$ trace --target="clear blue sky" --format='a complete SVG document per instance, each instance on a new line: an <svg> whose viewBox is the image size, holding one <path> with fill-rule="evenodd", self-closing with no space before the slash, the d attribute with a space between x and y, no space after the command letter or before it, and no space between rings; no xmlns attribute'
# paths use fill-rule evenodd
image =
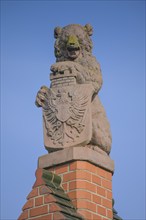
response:
<svg viewBox="0 0 146 220"><path fill-rule="evenodd" d="M102 88L99 94L108 116L111 126L113 139L111 157L115 162L115 172L113 178L113 195L115 199L115 207L121 217L126 220L145 220L145 1L141 0L135 1L64 1L1 1L1 83L1 184L1 220L12 220L18 217L35 180L35 171L37 167L37 161L38 157L47 153L43 146L43 141L42 118L41 109L36 108L34 103L36 94L41 85L49 85L50 65L55 62L53 46L54 42L53 33L54 27L75 23L83 25L90 23L94 29L94 33L92 37L94 45L93 53L101 65L104 83Z"/></svg>

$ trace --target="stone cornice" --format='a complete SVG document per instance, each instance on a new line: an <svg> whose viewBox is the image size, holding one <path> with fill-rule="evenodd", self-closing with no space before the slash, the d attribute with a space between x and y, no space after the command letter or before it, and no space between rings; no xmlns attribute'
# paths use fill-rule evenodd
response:
<svg viewBox="0 0 146 220"><path fill-rule="evenodd" d="M53 166L71 162L74 161L80 160L81 161L87 161L113 173L114 171L114 162L107 154L96 151L87 147L82 147L78 146L80 147L72 147L61 150L47 154L40 157L39 156L38 163L38 168L48 168Z"/></svg>

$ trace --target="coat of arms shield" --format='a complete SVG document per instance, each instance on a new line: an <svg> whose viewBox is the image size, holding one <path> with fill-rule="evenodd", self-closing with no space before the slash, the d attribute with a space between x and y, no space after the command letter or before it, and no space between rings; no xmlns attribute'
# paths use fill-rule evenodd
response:
<svg viewBox="0 0 146 220"><path fill-rule="evenodd" d="M84 145L90 142L92 134L91 108L91 100L92 96L93 88L91 84L85 84L81 85L77 84L76 85L60 87L50 88L46 107L43 111L44 139L44 144L46 148L49 152L73 146Z"/></svg>

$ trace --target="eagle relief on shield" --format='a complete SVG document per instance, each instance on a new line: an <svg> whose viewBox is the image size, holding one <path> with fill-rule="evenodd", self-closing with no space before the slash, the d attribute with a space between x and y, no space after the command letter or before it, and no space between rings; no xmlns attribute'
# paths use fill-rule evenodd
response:
<svg viewBox="0 0 146 220"><path fill-rule="evenodd" d="M91 100L93 88L92 88L91 84L77 85L79 84L68 85L64 85L63 81L62 84L50 88L46 94L46 101L45 105L43 109L43 114L44 136L44 142L46 148L49 152L52 151L57 150L68 147L81 145L89 143L91 139L92 132L91 125Z"/></svg>

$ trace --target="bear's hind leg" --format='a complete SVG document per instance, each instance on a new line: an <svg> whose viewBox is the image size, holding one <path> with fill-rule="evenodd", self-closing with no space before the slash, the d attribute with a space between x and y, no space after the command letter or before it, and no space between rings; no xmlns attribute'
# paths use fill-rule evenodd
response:
<svg viewBox="0 0 146 220"><path fill-rule="evenodd" d="M112 138L110 130L110 126L108 121L103 107L98 97L96 97L94 101L92 103L92 138L90 142L90 144L98 147L104 151L108 154L110 153L111 149Z"/></svg>

